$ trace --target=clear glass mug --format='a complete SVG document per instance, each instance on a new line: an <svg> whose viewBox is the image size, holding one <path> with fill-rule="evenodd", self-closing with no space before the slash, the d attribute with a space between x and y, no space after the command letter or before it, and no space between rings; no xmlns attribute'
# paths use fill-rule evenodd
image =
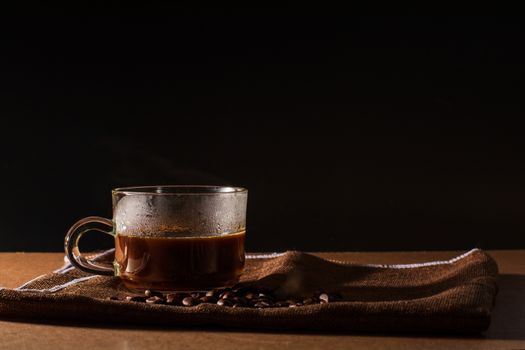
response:
<svg viewBox="0 0 525 350"><path fill-rule="evenodd" d="M153 289L163 291L207 289L235 284L244 269L245 257L244 249L246 225L247 190L239 187L204 186L173 186L148 186L119 188L112 190L113 208L113 220L95 216L82 219L72 226L65 237L65 251L72 264L80 270L94 274L119 276L126 287L133 290ZM86 258L79 250L78 243L83 234L93 230L103 232L115 238L115 258L112 266Z"/></svg>

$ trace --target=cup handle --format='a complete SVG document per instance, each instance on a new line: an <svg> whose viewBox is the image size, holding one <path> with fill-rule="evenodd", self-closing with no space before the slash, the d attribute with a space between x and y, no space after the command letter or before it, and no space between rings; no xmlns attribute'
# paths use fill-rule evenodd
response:
<svg viewBox="0 0 525 350"><path fill-rule="evenodd" d="M113 224L111 220L102 217L94 216L90 216L82 219L78 221L70 228L65 237L64 246L66 254L72 265L81 270L93 274L114 276L114 271L113 267L101 265L85 257L80 251L78 247L79 240L87 231L97 231L105 233L114 237ZM109 231L105 228L110 227Z"/></svg>

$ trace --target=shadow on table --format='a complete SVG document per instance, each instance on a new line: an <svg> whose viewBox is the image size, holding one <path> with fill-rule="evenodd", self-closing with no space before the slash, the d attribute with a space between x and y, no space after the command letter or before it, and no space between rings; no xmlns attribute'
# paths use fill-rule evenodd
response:
<svg viewBox="0 0 525 350"><path fill-rule="evenodd" d="M500 274L498 281L498 286L499 290L492 316L491 325L488 330L484 333L484 337L490 339L525 340L525 275L507 274Z"/></svg>
<svg viewBox="0 0 525 350"><path fill-rule="evenodd" d="M506 340L525 340L525 303L521 301L525 293L525 275L507 274L500 274L498 282L499 291L496 300L496 304L493 312L491 325L487 331L481 334L426 333L409 333L361 332L340 332L288 330L281 331L260 329L244 329L220 327L186 327L150 326L104 323L104 324L80 322L40 321L16 320L9 319L13 322L34 323L61 326L89 328L117 329L143 330L147 331L196 332L210 331L217 332L262 333L306 335L367 335L397 337L406 337L462 339L483 339Z"/></svg>

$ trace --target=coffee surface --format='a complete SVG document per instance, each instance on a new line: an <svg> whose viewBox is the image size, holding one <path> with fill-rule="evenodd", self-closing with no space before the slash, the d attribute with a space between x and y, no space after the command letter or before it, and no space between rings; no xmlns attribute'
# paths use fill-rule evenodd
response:
<svg viewBox="0 0 525 350"><path fill-rule="evenodd" d="M178 232L168 238L165 232L157 237L116 234L115 267L117 273L128 288L141 290L150 289L169 291L178 290L191 290L226 286L236 283L244 267L245 258L244 253L245 231L222 235L212 236L183 236Z"/></svg>

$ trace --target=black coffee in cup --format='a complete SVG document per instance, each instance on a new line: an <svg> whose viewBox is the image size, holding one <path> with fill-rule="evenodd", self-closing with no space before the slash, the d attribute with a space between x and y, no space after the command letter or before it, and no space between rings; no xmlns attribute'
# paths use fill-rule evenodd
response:
<svg viewBox="0 0 525 350"><path fill-rule="evenodd" d="M245 231L212 236L199 236L193 235L181 236L180 231L175 235L165 234L159 235L160 237L136 235L116 235L115 266L116 273L128 288L141 290L150 289L162 291L204 289L236 284L243 270L245 259L244 253Z"/></svg>

